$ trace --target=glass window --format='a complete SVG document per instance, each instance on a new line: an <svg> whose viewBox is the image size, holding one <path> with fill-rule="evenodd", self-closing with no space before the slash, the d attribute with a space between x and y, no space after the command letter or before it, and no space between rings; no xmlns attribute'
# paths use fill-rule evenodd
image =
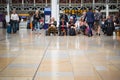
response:
<svg viewBox="0 0 120 80"><path fill-rule="evenodd" d="M12 0L12 3L19 3L19 0Z"/></svg>
<svg viewBox="0 0 120 80"><path fill-rule="evenodd" d="M47 3L51 3L51 0L47 0Z"/></svg>
<svg viewBox="0 0 120 80"><path fill-rule="evenodd" d="M0 3L4 4L7 3L6 0L1 0Z"/></svg>
<svg viewBox="0 0 120 80"><path fill-rule="evenodd" d="M59 0L61 4L62 3L68 3L70 1L68 0Z"/></svg>
<svg viewBox="0 0 120 80"><path fill-rule="evenodd" d="M36 3L45 3L46 0L36 0Z"/></svg>
<svg viewBox="0 0 120 80"><path fill-rule="evenodd" d="M94 1L92 0L83 0L85 4L86 3L92 3Z"/></svg>
<svg viewBox="0 0 120 80"><path fill-rule="evenodd" d="M81 3L81 0L71 0L71 3Z"/></svg>

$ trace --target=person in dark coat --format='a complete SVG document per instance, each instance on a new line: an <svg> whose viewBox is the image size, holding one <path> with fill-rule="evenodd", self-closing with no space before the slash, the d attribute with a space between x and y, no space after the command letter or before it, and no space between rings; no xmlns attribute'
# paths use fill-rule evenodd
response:
<svg viewBox="0 0 120 80"><path fill-rule="evenodd" d="M4 13L2 17L2 25L5 30L6 28L6 22L5 17L6 13Z"/></svg>
<svg viewBox="0 0 120 80"><path fill-rule="evenodd" d="M92 12L92 8L89 8L89 10L86 14L84 20L85 21L86 19L86 21L89 26L89 31L88 36L90 36L88 37L93 36L92 29L93 28L95 19L94 18L94 13Z"/></svg>

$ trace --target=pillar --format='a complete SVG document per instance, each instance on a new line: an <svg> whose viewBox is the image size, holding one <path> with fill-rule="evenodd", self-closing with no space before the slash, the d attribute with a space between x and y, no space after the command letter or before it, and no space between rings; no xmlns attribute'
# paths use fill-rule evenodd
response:
<svg viewBox="0 0 120 80"><path fill-rule="evenodd" d="M36 5L36 0L34 0L34 8Z"/></svg>
<svg viewBox="0 0 120 80"><path fill-rule="evenodd" d="M71 6L71 0L69 0L69 6Z"/></svg>
<svg viewBox="0 0 120 80"><path fill-rule="evenodd" d="M107 17L108 15L109 17L109 6L110 5L106 4L106 19Z"/></svg>
<svg viewBox="0 0 120 80"><path fill-rule="evenodd" d="M9 3L11 7L12 5L12 0L9 0Z"/></svg>
<svg viewBox="0 0 120 80"><path fill-rule="evenodd" d="M118 0L117 0L117 7L119 2Z"/></svg>
<svg viewBox="0 0 120 80"><path fill-rule="evenodd" d="M92 8L94 11L95 7L95 0L93 0L93 4Z"/></svg>
<svg viewBox="0 0 120 80"><path fill-rule="evenodd" d="M24 0L22 0L22 5L24 9Z"/></svg>
<svg viewBox="0 0 120 80"><path fill-rule="evenodd" d="M81 0L81 8L83 5L83 0Z"/></svg>
<svg viewBox="0 0 120 80"><path fill-rule="evenodd" d="M51 17L54 17L57 22L57 27L59 24L59 0L51 0Z"/></svg>
<svg viewBox="0 0 120 80"><path fill-rule="evenodd" d="M48 6L47 1L47 0L45 2L46 4L46 8Z"/></svg>
<svg viewBox="0 0 120 80"><path fill-rule="evenodd" d="M10 19L10 1L8 0L7 3L7 14Z"/></svg>
<svg viewBox="0 0 120 80"><path fill-rule="evenodd" d="M110 0L106 0L106 19L108 15L109 17L109 3L108 5L109 1Z"/></svg>

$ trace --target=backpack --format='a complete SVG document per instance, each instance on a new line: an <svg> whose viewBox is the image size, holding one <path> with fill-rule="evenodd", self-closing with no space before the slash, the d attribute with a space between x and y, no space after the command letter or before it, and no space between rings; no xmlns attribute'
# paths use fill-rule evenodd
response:
<svg viewBox="0 0 120 80"><path fill-rule="evenodd" d="M99 13L95 13L95 15L94 16L96 21L99 21L101 18L101 14Z"/></svg>
<svg viewBox="0 0 120 80"><path fill-rule="evenodd" d="M69 31L69 35L71 36L75 36L76 34L75 29L74 28L70 28Z"/></svg>

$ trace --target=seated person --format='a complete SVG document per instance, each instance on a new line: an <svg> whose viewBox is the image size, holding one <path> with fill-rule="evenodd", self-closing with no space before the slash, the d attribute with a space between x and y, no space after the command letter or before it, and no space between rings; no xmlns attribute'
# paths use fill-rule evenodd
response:
<svg viewBox="0 0 120 80"><path fill-rule="evenodd" d="M70 35L76 35L76 30L75 23L72 16L71 18L70 16L70 21L68 22L69 34Z"/></svg>
<svg viewBox="0 0 120 80"><path fill-rule="evenodd" d="M103 34L109 35L113 35L113 32L115 29L113 20L111 16L108 16L107 19L106 18L104 25L105 23L105 33Z"/></svg>
<svg viewBox="0 0 120 80"><path fill-rule="evenodd" d="M86 23L83 18L79 18L81 19L76 23L77 31L79 31L83 33L84 34L85 34L86 24Z"/></svg>
<svg viewBox="0 0 120 80"><path fill-rule="evenodd" d="M49 25L48 30L48 34L49 36L51 32L55 35L57 30L56 27L57 23L53 17L52 17L50 21L48 27Z"/></svg>
<svg viewBox="0 0 120 80"><path fill-rule="evenodd" d="M61 32L64 32L64 35L67 35L67 24L65 20L63 19L65 18L62 18L59 25L59 35L61 35Z"/></svg>
<svg viewBox="0 0 120 80"><path fill-rule="evenodd" d="M85 31L88 26L88 24L83 20L85 19L81 19L80 26L80 28L84 35L85 35Z"/></svg>
<svg viewBox="0 0 120 80"><path fill-rule="evenodd" d="M115 31L116 35L119 35L120 33L120 18L117 14L114 20Z"/></svg>
<svg viewBox="0 0 120 80"><path fill-rule="evenodd" d="M105 33L105 22L106 18L102 18L100 25L103 33Z"/></svg>

